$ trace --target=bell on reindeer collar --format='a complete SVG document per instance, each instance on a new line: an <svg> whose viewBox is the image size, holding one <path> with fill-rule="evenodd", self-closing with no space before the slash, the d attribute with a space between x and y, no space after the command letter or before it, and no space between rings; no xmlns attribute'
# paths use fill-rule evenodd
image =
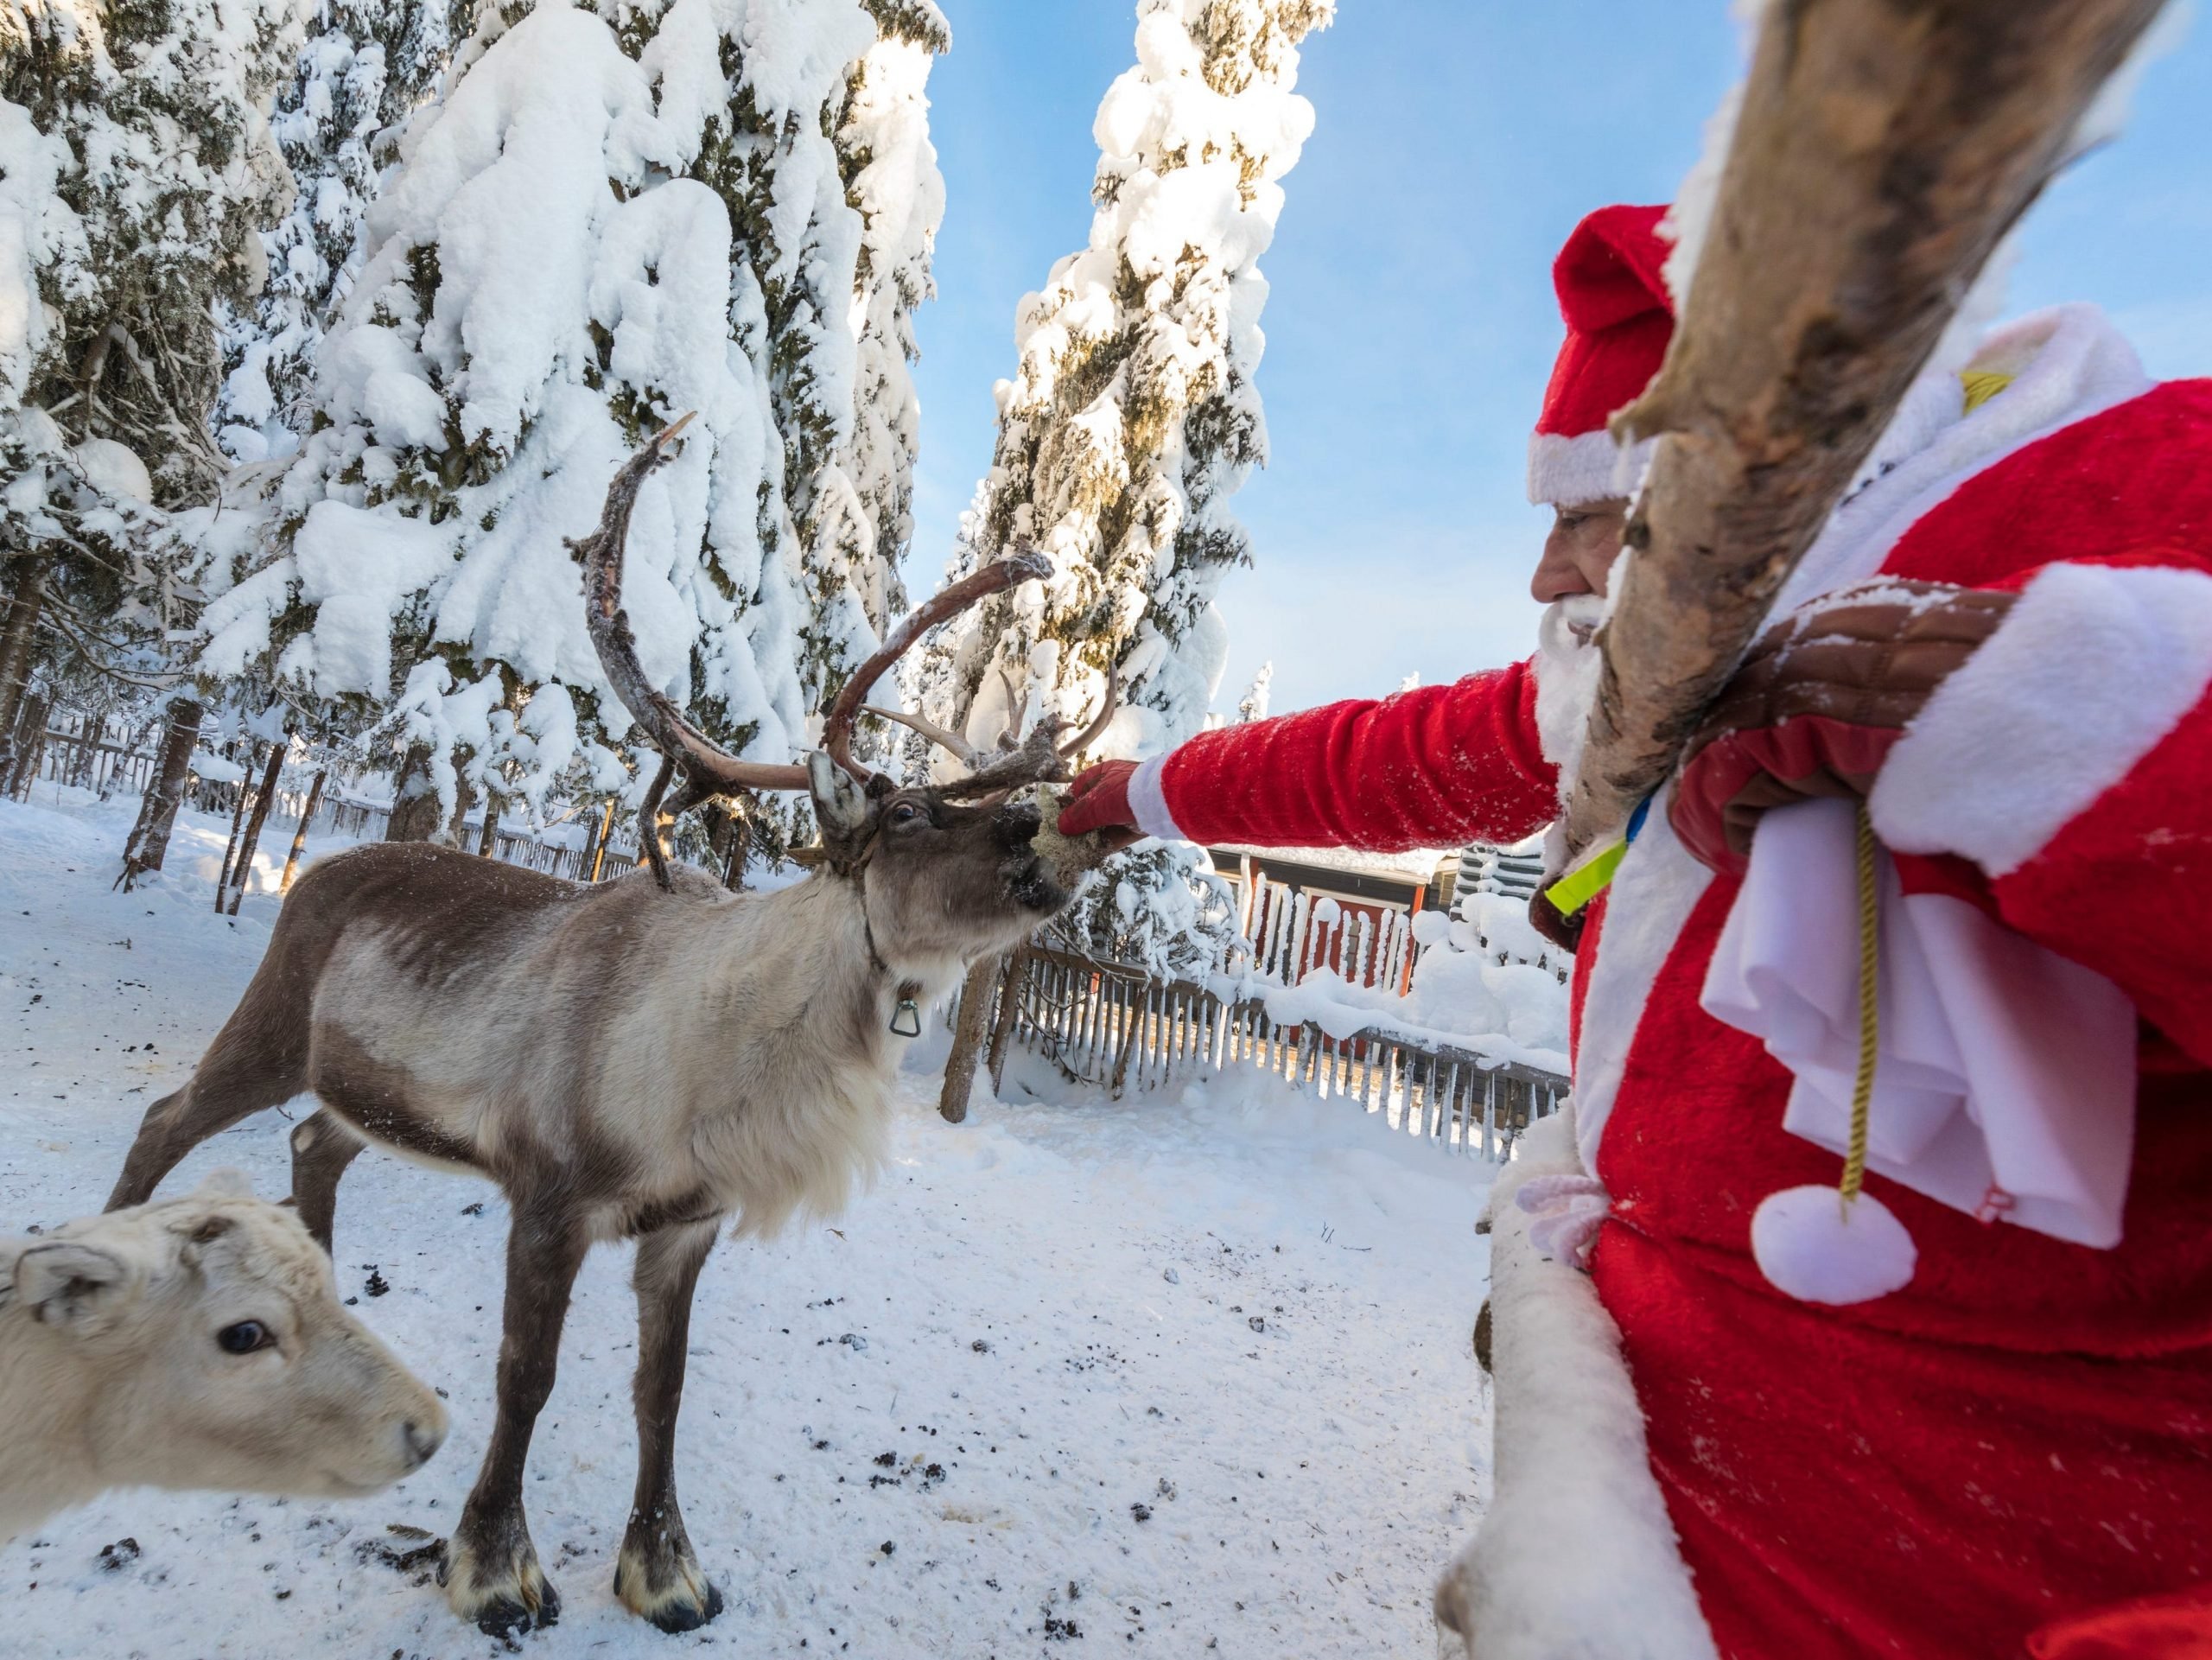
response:
<svg viewBox="0 0 2212 1660"><path fill-rule="evenodd" d="M903 986L888 1028L893 1034L906 1038L915 1038L921 1035L922 1029L918 1002L911 986Z"/></svg>

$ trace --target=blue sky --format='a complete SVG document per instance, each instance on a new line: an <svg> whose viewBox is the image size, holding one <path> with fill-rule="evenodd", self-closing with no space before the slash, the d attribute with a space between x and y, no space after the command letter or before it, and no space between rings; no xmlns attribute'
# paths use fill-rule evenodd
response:
<svg viewBox="0 0 2212 1660"><path fill-rule="evenodd" d="M1524 502L1525 442L1560 334L1548 263L1580 213L1607 200L1666 200L1698 152L1700 126L1739 67L1726 0L1343 0L1337 23L1306 41L1299 86L1318 117L1263 268L1271 285L1260 376L1273 456L1233 502L1254 537L1255 563L1224 587L1232 655L1216 706L1231 706L1262 658L1274 661L1276 711L1390 690L1409 672L1432 683L1525 654L1537 612L1524 587L1548 517ZM936 265L939 297L919 317L922 439L912 585L933 586L993 442L992 383L1011 372L1015 303L1088 234L1097 99L1133 59L1132 0L943 0L956 40L931 75L932 128L949 194ZM2014 312L2082 297L2108 307L2162 376L2212 372L2212 43L2202 18L2148 76L2124 137L2057 181L2031 218L2010 293Z"/></svg>

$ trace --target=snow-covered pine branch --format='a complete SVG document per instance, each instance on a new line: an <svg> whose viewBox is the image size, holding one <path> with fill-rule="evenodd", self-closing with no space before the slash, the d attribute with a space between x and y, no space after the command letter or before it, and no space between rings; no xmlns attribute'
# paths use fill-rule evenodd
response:
<svg viewBox="0 0 2212 1660"><path fill-rule="evenodd" d="M270 125L296 185L290 211L261 238L269 274L266 288L251 307L221 307L225 375L213 423L226 453L245 463L289 453L308 423L319 342L360 263L363 221L404 124L434 93L452 52L446 0L312 0L308 31L290 84L280 97Z"/></svg>
<svg viewBox="0 0 2212 1660"><path fill-rule="evenodd" d="M299 39L295 0L175 0L158 7L110 6L86 0L25 0L0 10L0 493L10 619L0 655L0 747L5 747L27 688L72 695L84 714L100 714L157 690L167 677L168 631L189 620L192 537L179 531L178 512L213 499L226 466L205 426L219 362L212 308L219 299L241 304L259 289L264 268L255 229L282 212L289 184L263 111Z"/></svg>
<svg viewBox="0 0 2212 1660"><path fill-rule="evenodd" d="M625 10L619 22L552 4L522 16L484 7L476 35L457 52L444 99L402 141L403 162L365 217L365 258L350 293L319 350L318 429L286 474L270 555L208 607L209 674L264 666L303 696L335 701L358 728L390 735L436 794L443 817L474 783L537 807L563 779L597 791L621 785L627 773L610 747L630 723L604 686L565 541L595 524L607 478L649 430L684 410L698 410L682 454L647 484L633 517L624 596L643 663L706 728L741 754L787 760L808 738L811 693L874 640L858 595L868 572L810 566L798 526L822 519L834 483L863 502L897 499L911 465L911 426L853 461L858 344L867 317L904 339L909 300L872 311L855 283L864 245L887 278L925 294L933 206L878 232L849 201L836 133L850 80L880 105L859 135L852 181L865 204L870 165L903 166L934 203L936 175L922 130L918 69L900 86L875 19L855 0L677 0Z"/></svg>

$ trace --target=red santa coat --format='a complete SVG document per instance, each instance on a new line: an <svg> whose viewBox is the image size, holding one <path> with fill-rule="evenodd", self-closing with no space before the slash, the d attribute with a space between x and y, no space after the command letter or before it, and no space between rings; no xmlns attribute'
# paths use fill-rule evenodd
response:
<svg viewBox="0 0 2212 1660"><path fill-rule="evenodd" d="M1776 1190L1836 1181L1836 1156L1781 1130L1790 1077L1754 1040L1705 1014L1699 994L1737 886L1691 861L1655 811L1585 932L1575 977L1575 1133L1582 1161L1612 1196L1591 1271L1643 1418L1642 1452L1664 1504L1640 1508L1633 1488L1595 1519L1547 1496L1579 1490L1603 1428L1508 1463L1508 1409L1535 1418L1501 1365L1499 1488L1492 1515L1603 1574L1488 1571L1481 1654L2014 1655L2049 1621L2212 1580L2212 380L2149 385L2131 352L2089 308L2064 308L2001 335L1977 361L2022 365L2010 389L1968 417L1948 386L1916 389L1884 474L1846 503L1780 599L1776 614L1875 573L2022 591L2000 631L1936 695L1889 760L1869 805L1888 847L1931 860L1929 879L1972 884L2011 928L2114 980L2142 1014L2133 1169L2121 1244L2104 1252L1967 1216L1875 1176L1868 1183L1918 1243L1917 1271L1903 1291L1849 1308L1793 1302L1761 1278L1749 1249L1752 1211ZM1526 836L1555 814L1554 774L1537 737L1535 674L1527 665L1454 684L1207 734L1139 771L1130 795L1147 829L1207 841L1387 848ZM1610 1332L1554 1358L1560 1371L1614 1364ZM1611 1626L1584 1616L1632 1584L1659 1587ZM1695 1602L1658 1582L1686 1568Z"/></svg>

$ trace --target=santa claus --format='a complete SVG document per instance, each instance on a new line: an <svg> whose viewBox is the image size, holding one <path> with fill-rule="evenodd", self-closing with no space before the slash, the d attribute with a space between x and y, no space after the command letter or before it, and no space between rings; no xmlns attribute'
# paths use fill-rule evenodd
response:
<svg viewBox="0 0 2212 1660"><path fill-rule="evenodd" d="M1483 1530L1439 1587L1439 1612L1481 1657L2212 1655L2212 381L2156 382L2095 308L2069 305L1999 330L1964 369L1926 375L1777 603L1767 636L1746 662L1583 921L1575 965L1573 1111L1529 1138L1492 1199L1497 1491ZM1142 765L1110 761L1080 778L1059 828L1249 844L1396 849L1523 837L1554 818L1593 686L1593 649L1635 473L1605 428L1657 371L1672 328L1662 208L1609 207L1579 226L1554 268L1567 333L1531 447L1530 495L1558 513L1531 587L1548 610L1531 661L1446 684L1212 731ZM1881 844L1882 1051L1861 1200L1836 1200L1847 1130L1825 1072L1855 1006L1850 825L1861 804ZM1827 880L1840 811L1844 887Z"/></svg>

